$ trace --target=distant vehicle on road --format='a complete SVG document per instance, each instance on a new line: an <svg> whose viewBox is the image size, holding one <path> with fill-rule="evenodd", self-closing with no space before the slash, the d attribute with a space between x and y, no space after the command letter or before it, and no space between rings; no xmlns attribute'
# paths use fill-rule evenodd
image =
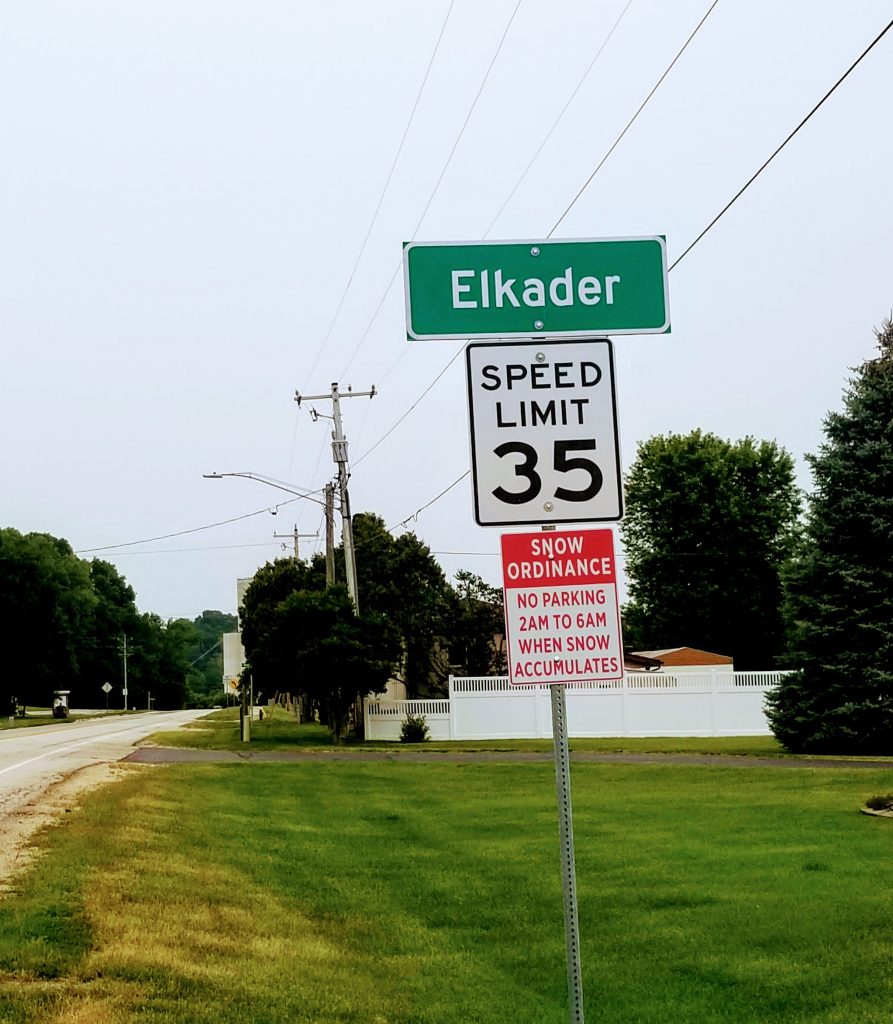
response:
<svg viewBox="0 0 893 1024"><path fill-rule="evenodd" d="M70 690L57 690L53 692L54 699L52 709L52 716L56 719L67 719L69 716L69 708L68 699L70 694Z"/></svg>

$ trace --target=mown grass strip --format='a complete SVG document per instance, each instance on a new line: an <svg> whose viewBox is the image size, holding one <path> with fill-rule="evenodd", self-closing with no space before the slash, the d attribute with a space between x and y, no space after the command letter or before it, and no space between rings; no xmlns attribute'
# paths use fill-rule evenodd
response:
<svg viewBox="0 0 893 1024"><path fill-rule="evenodd" d="M528 1024L566 1021L563 939L553 775L549 765L340 764L197 766L142 770L98 795L46 837L47 854L0 914L0 1020L44 1024L80 1021L102 1024L237 1024L356 1021L365 1024ZM577 765L572 773L587 1016L609 1024L765 1024L886 1024L893 995L893 873L890 823L858 814L867 795L893 787L892 772ZM46 932L48 906L68 915L65 928Z"/></svg>
<svg viewBox="0 0 893 1024"><path fill-rule="evenodd" d="M147 741L156 745L183 748L239 750L273 750L332 747L332 742L327 729L318 725L297 723L294 717L279 709L261 721L252 721L250 743L242 743L239 734L237 711L230 709L211 713L179 730L155 733ZM570 742L572 751L651 753L713 754L771 757L785 756L784 750L772 736L748 737L729 737L574 738ZM494 751L510 751L553 752L553 740L503 739L466 741L427 741L422 744L404 744L393 742L346 743L338 749L346 752L362 750L396 751L419 750L435 753Z"/></svg>

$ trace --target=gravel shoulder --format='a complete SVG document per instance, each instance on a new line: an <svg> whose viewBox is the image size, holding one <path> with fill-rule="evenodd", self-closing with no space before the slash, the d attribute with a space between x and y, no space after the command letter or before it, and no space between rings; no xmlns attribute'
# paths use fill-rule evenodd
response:
<svg viewBox="0 0 893 1024"><path fill-rule="evenodd" d="M73 812L82 796L91 790L121 779L129 770L116 763L98 763L77 770L46 788L21 794L19 799L10 800L9 805L4 808L3 827L3 841L0 845L0 894L11 891L19 874L31 864L39 852L33 840L41 829L56 823L67 813Z"/></svg>

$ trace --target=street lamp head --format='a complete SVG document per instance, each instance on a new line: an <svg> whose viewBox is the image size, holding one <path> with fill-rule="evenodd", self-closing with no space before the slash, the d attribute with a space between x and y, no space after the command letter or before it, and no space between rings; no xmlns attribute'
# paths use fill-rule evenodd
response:
<svg viewBox="0 0 893 1024"><path fill-rule="evenodd" d="M214 472L216 473L203 474L203 478L210 479L222 479L222 474Z"/></svg>

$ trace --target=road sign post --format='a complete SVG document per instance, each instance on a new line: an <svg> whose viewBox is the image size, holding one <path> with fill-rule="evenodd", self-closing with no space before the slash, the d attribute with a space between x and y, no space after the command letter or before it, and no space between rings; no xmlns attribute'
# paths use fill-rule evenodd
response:
<svg viewBox="0 0 893 1024"><path fill-rule="evenodd" d="M557 531L545 529L538 533L502 535L502 554L509 678L515 685L550 684L565 928L569 1019L572 1024L584 1024L580 943L577 904L565 684L622 679L623 661L613 536L610 529Z"/></svg>
<svg viewBox="0 0 893 1024"><path fill-rule="evenodd" d="M501 340L499 345L468 344L466 354L475 520L480 526L542 525L543 533L502 535L502 548L509 673L512 684L550 684L564 900L570 1024L584 1024L572 824L565 684L623 679L623 656L612 531L554 531L557 523L618 521L623 512L613 355L608 335L665 333L670 330L665 238L651 236L631 238L455 243L405 243L404 268L407 335L412 340Z"/></svg>
<svg viewBox="0 0 893 1024"><path fill-rule="evenodd" d="M410 242L404 245L404 264L407 334L413 340L492 339L515 337L596 337L608 335L662 333L670 329L667 289L666 243L662 236L625 238L455 243Z"/></svg>
<svg viewBox="0 0 893 1024"><path fill-rule="evenodd" d="M568 999L570 1024L584 1024L584 1018L579 925L578 920L570 776L570 761L566 715L565 686L559 683L551 687L551 704L559 829L559 839L565 926Z"/></svg>
<svg viewBox="0 0 893 1024"><path fill-rule="evenodd" d="M620 519L623 511L616 398L612 345L607 339L588 341L566 340L545 343L541 341L468 344L466 351L471 456L475 520L481 525L528 525L612 521Z"/></svg>

